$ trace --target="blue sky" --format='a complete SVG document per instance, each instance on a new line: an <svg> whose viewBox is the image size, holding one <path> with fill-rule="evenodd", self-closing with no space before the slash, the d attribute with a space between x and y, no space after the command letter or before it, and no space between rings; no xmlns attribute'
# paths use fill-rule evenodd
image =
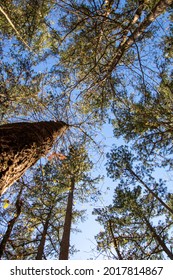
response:
<svg viewBox="0 0 173 280"><path fill-rule="evenodd" d="M75 245L76 249L81 250L70 259L87 259L97 257L97 253L91 250L95 248L96 244L94 237L101 229L101 227L95 220L96 217L92 215L93 209L97 207L102 207L107 205L112 202L113 193L117 183L108 178L107 177L105 165L106 161L105 157L102 157L97 165L96 169L92 173L93 177L100 175L104 175L105 177L104 181L103 181L98 184L98 188L102 190L102 195L98 201L94 205L90 203L86 203L81 205L75 205L79 209L87 209L86 216L86 221L72 226L81 229L81 233L71 233L71 245ZM111 150L112 144L122 145L123 143L122 138L118 140L113 137L112 126L109 124L105 124L102 129L100 134L98 135L96 140L100 141L102 140L105 145L105 153ZM48 61L40 64L34 69L40 72L45 71L51 68L51 67L55 62L55 58L49 58ZM171 190L172 185L171 176L172 174L165 171L159 171L155 173L156 177L160 177L168 181L168 185ZM164 30L162 24L162 31L164 35L165 33L166 25L165 23ZM160 23L166 22L166 15ZM98 160L95 155L95 159L91 159L95 162ZM111 188L107 191L107 187ZM103 258L100 255L99 258ZM43 116L44 120L44 114Z"/></svg>

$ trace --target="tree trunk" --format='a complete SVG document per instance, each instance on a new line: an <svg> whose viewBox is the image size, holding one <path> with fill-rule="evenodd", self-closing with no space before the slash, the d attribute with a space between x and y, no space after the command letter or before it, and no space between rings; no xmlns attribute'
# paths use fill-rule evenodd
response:
<svg viewBox="0 0 173 280"><path fill-rule="evenodd" d="M16 221L17 221L18 218L21 212L22 203L21 198L21 196L23 188L22 186L21 188L17 198L15 206L16 206L16 212L13 219L12 219L8 222L8 226L3 238L0 244L0 259L2 258L6 245L7 244L12 231Z"/></svg>
<svg viewBox="0 0 173 280"><path fill-rule="evenodd" d="M69 254L70 239L70 235L72 219L72 215L73 199L74 194L75 182L74 178L72 178L71 181L71 189L69 192L67 206L66 212L64 225L64 229L62 238L60 246L60 251L59 260L68 260Z"/></svg>
<svg viewBox="0 0 173 280"><path fill-rule="evenodd" d="M173 209L172 209L159 197L151 190L139 176L130 168L132 167L128 167L129 172L133 175L131 176L135 176L133 177L135 178L147 189L149 193L153 195L153 197L155 197L162 205L164 207L171 213L173 214Z"/></svg>
<svg viewBox="0 0 173 280"><path fill-rule="evenodd" d="M173 259L173 255L172 253L166 245L163 239L160 238L160 237L150 223L147 218L143 215L142 216L147 226L150 230L152 232L153 236L163 250L172 261Z"/></svg>
<svg viewBox="0 0 173 280"><path fill-rule="evenodd" d="M36 256L36 260L42 260L43 252L44 254L44 249L46 238L47 233L49 225L49 223L51 215L52 209L51 209L47 216L46 221L44 225L42 234L39 246L38 247L37 255Z"/></svg>
<svg viewBox="0 0 173 280"><path fill-rule="evenodd" d="M114 246L114 248L117 254L119 260L123 260L123 258L119 249L118 243L114 235L113 228L112 227L112 223L110 219L108 222L110 231Z"/></svg>
<svg viewBox="0 0 173 280"><path fill-rule="evenodd" d="M46 122L25 123L27 122L19 123L15 123L7 124L0 126L0 195L2 195L6 190L11 185L21 177L28 168L35 164L40 157L48 153L57 137L63 134L63 132L67 129L68 125L63 122L55 122L51 121L47 122Z"/></svg>
<svg viewBox="0 0 173 280"><path fill-rule="evenodd" d="M154 22L155 19L164 12L165 9L170 6L173 2L173 0L160 0L147 16L139 25L130 36L126 37L128 33L127 32L126 30L125 35L116 52L116 54L112 61L110 65L107 73L103 78L103 80L107 78L115 68L120 61L124 54L133 44L138 37L145 31L147 27L149 27L152 22ZM135 23L135 17L133 20L134 20ZM128 31L130 31L130 26L129 29Z"/></svg>

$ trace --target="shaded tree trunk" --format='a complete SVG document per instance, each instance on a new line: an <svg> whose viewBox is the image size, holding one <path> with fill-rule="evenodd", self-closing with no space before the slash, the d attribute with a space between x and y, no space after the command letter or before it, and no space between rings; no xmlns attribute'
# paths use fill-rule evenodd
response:
<svg viewBox="0 0 173 280"><path fill-rule="evenodd" d="M57 137L63 134L63 132L67 129L68 125L63 122L46 121L44 122L27 123L25 122L21 123L17 123L5 124L0 127L0 196L4 193L9 186L10 186L22 176L26 170L37 162L40 157L48 153Z"/></svg>
<svg viewBox="0 0 173 280"><path fill-rule="evenodd" d="M8 226L3 238L0 244L0 260L2 257L4 252L9 239L14 226L18 218L21 213L21 209L22 205L21 196L23 188L22 186L19 193L15 204L16 208L16 212L13 219L12 219L8 222Z"/></svg>
<svg viewBox="0 0 173 280"><path fill-rule="evenodd" d="M44 225L42 234L39 246L38 247L37 255L36 256L36 260L42 260L43 252L44 254L44 249L46 238L47 233L49 225L49 223L51 215L52 209L50 209L50 212L48 214Z"/></svg>
<svg viewBox="0 0 173 280"><path fill-rule="evenodd" d="M71 181L71 189L69 192L67 206L66 212L64 225L64 229L62 238L60 246L60 249L59 260L68 260L69 254L70 239L70 235L72 219L72 215L73 199L74 194L75 182L74 178L72 178Z"/></svg>
<svg viewBox="0 0 173 280"><path fill-rule="evenodd" d="M163 250L172 261L173 259L173 255L172 253L166 245L163 239L159 236L155 230L155 229L150 223L147 218L143 215L143 218L147 226L150 230L152 232L153 236L157 242Z"/></svg>

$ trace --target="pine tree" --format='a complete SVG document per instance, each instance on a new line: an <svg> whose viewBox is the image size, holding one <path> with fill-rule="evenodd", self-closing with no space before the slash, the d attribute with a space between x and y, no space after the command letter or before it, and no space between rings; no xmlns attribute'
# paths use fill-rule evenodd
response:
<svg viewBox="0 0 173 280"><path fill-rule="evenodd" d="M38 248L36 258L36 260L42 260L43 255L44 251L45 244L46 240L46 236L48 232L48 229L51 216L53 207L51 207L47 215L46 220L44 224L43 229L41 236L41 238Z"/></svg>
<svg viewBox="0 0 173 280"><path fill-rule="evenodd" d="M171 219L163 218L162 221L157 221L161 214L164 215L164 208L160 207L156 199L151 199L150 195L147 195L139 186L131 188L128 182L122 181L116 188L114 194L112 204L104 208L99 208L94 210L94 214L97 215L97 220L102 227L102 230L97 234L96 239L98 245L97 248L100 253L105 254L107 258L112 259L126 260L131 259L135 260L142 259L165 259L165 255L166 253L166 258L173 259L173 255L171 251L171 239L169 235L172 224Z"/></svg>
<svg viewBox="0 0 173 280"><path fill-rule="evenodd" d="M70 244L71 227L74 217L74 198L76 197L79 199L81 193L85 192L84 197L88 197L87 196L90 192L91 194L95 192L94 188L94 184L100 179L98 178L92 179L88 176L88 172L92 167L92 163L89 159L84 145L79 146L75 145L71 145L69 148L69 153L66 159L62 165L62 173L66 179L65 182L66 185L69 186L69 190L66 210L65 214L64 227L60 246L60 250L59 259L62 260L69 260ZM84 184L80 186L79 183L83 183ZM75 195L77 191L78 195ZM89 191L87 195L88 189Z"/></svg>
<svg viewBox="0 0 173 280"><path fill-rule="evenodd" d="M60 245L60 249L59 260L68 260L69 258L70 240L71 227L73 214L73 204L75 185L75 181L74 176L72 179L71 177L71 182L70 187L67 204L66 213L65 217L63 233L61 243Z"/></svg>
<svg viewBox="0 0 173 280"><path fill-rule="evenodd" d="M7 244L11 235L11 233L15 224L17 221L17 220L21 213L22 203L23 205L21 197L23 189L23 186L21 186L20 190L17 196L17 199L15 203L16 210L15 211L14 216L8 223L8 225L5 233L1 241L0 246L0 259L1 259L3 255Z"/></svg>
<svg viewBox="0 0 173 280"><path fill-rule="evenodd" d="M27 169L37 162L38 159L48 153L57 137L61 135L67 129L67 125L62 122L56 122L50 121L50 122L22 123L17 123L5 124L0 127L0 196L5 192L7 188L20 178Z"/></svg>

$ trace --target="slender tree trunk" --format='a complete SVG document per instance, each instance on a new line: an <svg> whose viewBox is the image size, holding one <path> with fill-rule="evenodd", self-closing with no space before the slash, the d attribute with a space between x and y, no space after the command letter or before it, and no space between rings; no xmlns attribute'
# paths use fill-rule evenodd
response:
<svg viewBox="0 0 173 280"><path fill-rule="evenodd" d="M2 257L4 252L9 239L14 226L21 212L22 203L21 198L21 196L23 188L22 186L20 190L15 204L16 208L16 212L13 219L12 219L8 222L8 226L3 238L0 244L0 260Z"/></svg>
<svg viewBox="0 0 173 280"><path fill-rule="evenodd" d="M50 121L50 122L20 123L15 123L7 124L0 126L0 195L2 195L6 190L11 185L21 177L28 168L35 164L40 157L48 153L57 137L63 134L63 132L69 127L63 122L56 122Z"/></svg>
<svg viewBox="0 0 173 280"><path fill-rule="evenodd" d="M113 228L112 227L112 223L110 219L109 222L109 227L111 235L111 236L113 240L114 247L117 254L119 260L123 260L123 258L119 249L117 241L114 235Z"/></svg>
<svg viewBox="0 0 173 280"><path fill-rule="evenodd" d="M143 2L138 7L135 13L135 14L125 29L123 33L123 37L120 43L118 48L120 49L121 45L122 47L123 45L126 41L128 38L128 36L127 36L129 32L129 30L133 30L134 27L137 22L142 14L142 13L144 9L145 5L144 1L140 1Z"/></svg>
<svg viewBox="0 0 173 280"><path fill-rule="evenodd" d="M147 218L143 215L142 216L142 217L144 220L147 226L150 230L152 232L153 236L158 243L162 248L163 250L172 261L173 259L173 255L172 253L166 245L164 241L160 237L150 223Z"/></svg>
<svg viewBox="0 0 173 280"><path fill-rule="evenodd" d="M49 225L49 223L51 215L52 210L51 208L48 214L44 225L42 234L39 246L38 247L37 255L36 256L36 260L42 260L43 252L44 254L44 249L46 238L47 233Z"/></svg>
<svg viewBox="0 0 173 280"><path fill-rule="evenodd" d="M152 197L155 197L162 205L163 206L171 213L173 214L173 209L172 209L160 198L151 190L139 176L130 168L132 167L128 167L129 172L131 173L133 177L137 179L148 191L150 193L154 196Z"/></svg>
<svg viewBox="0 0 173 280"><path fill-rule="evenodd" d="M128 33L126 31L125 37L120 43L120 44L116 52L116 54L112 61L110 65L107 73L104 77L103 80L106 79L115 68L120 61L124 54L133 44L138 37L145 31L147 27L149 27L152 22L154 22L157 17L163 13L166 8L170 6L173 2L173 0L160 0L156 5L146 17L139 25L130 36L126 37L126 36ZM136 18L133 18L134 22L136 21ZM129 32L130 30L131 29L129 25ZM139 12L141 13L140 9Z"/></svg>
<svg viewBox="0 0 173 280"><path fill-rule="evenodd" d="M75 185L75 181L73 177L71 180L71 189L69 192L67 206L66 212L64 225L64 229L62 238L60 246L60 249L59 260L68 260L69 254L70 239L70 235L72 219L72 214L73 200Z"/></svg>

